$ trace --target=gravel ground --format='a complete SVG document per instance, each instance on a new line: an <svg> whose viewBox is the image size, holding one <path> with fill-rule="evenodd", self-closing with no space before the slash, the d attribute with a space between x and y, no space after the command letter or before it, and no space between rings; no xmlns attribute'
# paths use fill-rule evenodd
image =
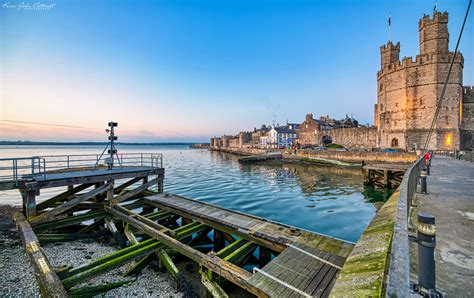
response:
<svg viewBox="0 0 474 298"><path fill-rule="evenodd" d="M0 206L0 297L39 297L39 290L33 272L22 246L16 229L11 220L11 215L16 209L9 206ZM111 290L104 295L108 297L138 296L167 297L201 297L206 295L197 278L197 265L187 262L181 262L176 265L182 270L186 282L178 291L173 279L165 272L154 270L153 264L144 269L135 282L125 286ZM42 246L53 267L66 265L77 266L86 262L103 256L119 249L112 244L104 241L78 240L78 241L59 243L51 243ZM120 275L131 267L130 263L90 280L86 285L95 285L103 283L124 280Z"/></svg>

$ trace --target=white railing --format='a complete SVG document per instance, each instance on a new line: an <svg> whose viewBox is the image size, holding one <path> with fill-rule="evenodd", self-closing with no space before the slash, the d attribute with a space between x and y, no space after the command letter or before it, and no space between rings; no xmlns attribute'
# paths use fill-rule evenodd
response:
<svg viewBox="0 0 474 298"><path fill-rule="evenodd" d="M88 155L60 155L40 156L21 158L4 158L0 159L0 182L5 181L13 181L17 183L24 178L39 175L45 175L49 172L64 170L76 170L83 169L87 170L104 169L108 169L109 155L100 156L99 154L90 154ZM163 168L163 159L162 154L150 153L126 153L114 155L113 160L113 169L131 167L142 167Z"/></svg>

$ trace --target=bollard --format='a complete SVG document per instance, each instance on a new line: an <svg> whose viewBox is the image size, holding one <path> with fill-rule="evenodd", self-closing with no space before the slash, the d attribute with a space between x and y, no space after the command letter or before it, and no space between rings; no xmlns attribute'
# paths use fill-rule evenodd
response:
<svg viewBox="0 0 474 298"><path fill-rule="evenodd" d="M427 174L426 170L421 170L419 176L418 175L420 186L420 191L417 193L421 193L426 194L427 192Z"/></svg>
<svg viewBox="0 0 474 298"><path fill-rule="evenodd" d="M435 278L435 267L434 254L436 239L435 217L427 213L420 212L418 215L418 225L417 229L418 241L418 256L419 260L418 269L418 284L421 288L430 291L436 291Z"/></svg>

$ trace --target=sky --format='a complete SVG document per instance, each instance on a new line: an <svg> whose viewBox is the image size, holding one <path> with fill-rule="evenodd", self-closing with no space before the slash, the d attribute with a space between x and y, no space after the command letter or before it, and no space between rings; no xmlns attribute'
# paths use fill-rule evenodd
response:
<svg viewBox="0 0 474 298"><path fill-rule="evenodd" d="M17 6L21 3L33 5L39 1L0 1L0 16L0 140L69 141L104 141L106 124L112 120L118 122L117 134L121 142L208 141L209 137L235 133L268 124L301 123L309 112L316 117L327 115L339 119L351 114L362 123L373 123L373 107L376 101L376 74L380 66L380 46L388 41L388 14L392 20L391 35L394 42L401 41L400 58L418 54L418 21L424 14L433 13L434 0L369 1L239 0L215 0L107 1L93 0L41 1L42 10ZM439 0L438 11L449 11L450 50L454 49L469 0ZM472 10L460 46L464 59L464 85L474 85L473 14Z"/></svg>

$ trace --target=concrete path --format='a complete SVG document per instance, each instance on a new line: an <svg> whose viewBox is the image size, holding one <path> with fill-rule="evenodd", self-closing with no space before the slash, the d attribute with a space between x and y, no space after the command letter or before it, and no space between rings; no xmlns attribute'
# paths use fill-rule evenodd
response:
<svg viewBox="0 0 474 298"><path fill-rule="evenodd" d="M436 219L437 236L436 253L435 257L436 261L437 289L447 296L452 297L474 297L474 163L446 157L435 156L432 160L431 175L427 178L428 194L416 194L417 211L413 214L416 219L416 212L423 211L434 215Z"/></svg>

